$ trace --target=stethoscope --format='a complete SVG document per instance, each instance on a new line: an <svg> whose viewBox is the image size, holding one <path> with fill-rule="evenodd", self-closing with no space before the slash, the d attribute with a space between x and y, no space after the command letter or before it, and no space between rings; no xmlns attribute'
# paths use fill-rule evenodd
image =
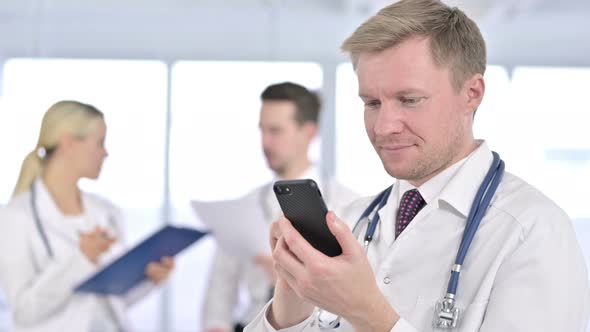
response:
<svg viewBox="0 0 590 332"><path fill-rule="evenodd" d="M460 273L463 263L476 232L503 177L505 168L505 165L496 152L492 152L493 156L493 161L486 175L477 192L469 213L463 235L454 264L451 267L451 274L446 293L443 299L436 303L433 320L433 327L441 329L454 329L458 325L460 309L455 307L455 303ZM363 242L365 253L368 253L368 248L372 240L379 221L379 210L385 206L393 188L393 185L379 193L361 215L353 229L353 234L364 219L369 220ZM321 329L332 329L337 328L340 324L340 317L327 321L321 320L322 310L318 312L318 322ZM374 217L369 218L372 212Z"/></svg>
<svg viewBox="0 0 590 332"><path fill-rule="evenodd" d="M36 227L39 234L46 249L47 253L50 258L54 258L54 254L50 243L45 230L42 224L41 220L37 206L37 195L36 186L34 182L30 188L30 202L31 206Z"/></svg>
<svg viewBox="0 0 590 332"><path fill-rule="evenodd" d="M30 187L30 204L32 209L34 221L38 232L40 236L50 259L54 259L54 253L46 232L41 220L39 212L37 205L37 192L35 182L33 182ZM121 331L124 331L124 324L112 304L110 300L106 302L108 303L107 308L111 313L114 319L115 323L119 327ZM114 226L114 222L112 216L108 218L108 222L112 228Z"/></svg>
<svg viewBox="0 0 590 332"><path fill-rule="evenodd" d="M35 182L30 187L30 203L34 220L37 230L37 231L40 236L47 253L52 260L54 257L54 252L42 222L37 204L37 192ZM113 229L117 229L111 215L108 219L109 224Z"/></svg>

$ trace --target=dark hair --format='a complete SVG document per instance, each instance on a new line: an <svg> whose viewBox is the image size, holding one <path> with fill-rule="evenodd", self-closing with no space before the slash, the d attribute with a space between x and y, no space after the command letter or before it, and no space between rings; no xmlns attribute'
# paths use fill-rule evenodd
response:
<svg viewBox="0 0 590 332"><path fill-rule="evenodd" d="M288 101L293 102L296 106L296 112L295 119L300 125L309 122L317 123L318 120L321 103L319 96L315 93L300 85L289 82L285 82L281 83L275 84L269 86L262 92L261 97L262 101Z"/></svg>

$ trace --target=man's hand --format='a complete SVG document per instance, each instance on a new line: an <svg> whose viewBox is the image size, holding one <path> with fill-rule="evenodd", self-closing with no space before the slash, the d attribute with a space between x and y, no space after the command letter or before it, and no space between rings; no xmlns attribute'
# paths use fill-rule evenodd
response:
<svg viewBox="0 0 590 332"><path fill-rule="evenodd" d="M295 325L310 316L313 311L314 305L306 302L296 294L279 272L282 268L273 260L274 268L276 279L273 301L267 317L271 325L276 329L280 329ZM280 224L282 220L288 220L282 215L278 220L272 223L270 231L270 243L273 253L287 250L284 241Z"/></svg>
<svg viewBox="0 0 590 332"><path fill-rule="evenodd" d="M306 304L311 304L341 316L352 324L357 331L389 331L400 318L387 301L377 286L372 269L362 248L347 226L338 219L331 211L326 217L328 226L342 248L343 253L336 257L328 257L311 246L292 225L290 221L283 217L277 221L278 230L273 230L273 234L280 234L273 250L273 256L278 277L276 293L282 290L287 294L295 294L301 308ZM303 320L312 312L308 308L308 315L295 321L277 305L273 303L272 312L276 324L281 327L291 326ZM291 325L283 325L287 320ZM294 303L292 295L290 302Z"/></svg>
<svg viewBox="0 0 590 332"><path fill-rule="evenodd" d="M171 257L163 257L160 262L153 262L149 263L146 267L145 273L148 278L149 279L156 284L160 284L168 278L175 265L174 259Z"/></svg>
<svg viewBox="0 0 590 332"><path fill-rule="evenodd" d="M92 263L97 264L100 256L109 249L112 244L116 241L116 238L109 236L105 229L101 227L97 226L92 231L85 233L80 233L79 243L79 247L82 252Z"/></svg>

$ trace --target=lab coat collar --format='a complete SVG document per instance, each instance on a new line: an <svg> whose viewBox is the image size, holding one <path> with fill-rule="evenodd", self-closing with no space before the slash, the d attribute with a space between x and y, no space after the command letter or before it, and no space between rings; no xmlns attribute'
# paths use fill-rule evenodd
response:
<svg viewBox="0 0 590 332"><path fill-rule="evenodd" d="M34 187L36 195L36 199L35 206L37 210L42 223L49 226L49 225L56 226L62 224L53 222L64 218L64 216L59 209L55 203L48 189L44 183L41 178L37 178L34 183Z"/></svg>
<svg viewBox="0 0 590 332"><path fill-rule="evenodd" d="M77 240L77 234L72 232L72 229L70 224L64 222L64 219L69 218L59 210L48 189L40 177L34 181L33 187L34 185L36 192L36 206L40 220L44 227L53 229L74 240ZM96 209L87 195L83 192L81 192L81 198L83 213L80 217L85 218L90 213Z"/></svg>
<svg viewBox="0 0 590 332"><path fill-rule="evenodd" d="M448 183L443 189L439 197L439 204L441 201L445 202L466 218L470 211L475 196L483 180L491 165L493 158L492 154L485 141L478 141L479 146L467 159L456 174L452 177Z"/></svg>

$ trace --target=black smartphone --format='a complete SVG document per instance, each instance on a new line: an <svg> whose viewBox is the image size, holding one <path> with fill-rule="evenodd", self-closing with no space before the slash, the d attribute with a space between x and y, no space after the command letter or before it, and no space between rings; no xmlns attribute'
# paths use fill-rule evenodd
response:
<svg viewBox="0 0 590 332"><path fill-rule="evenodd" d="M292 180L278 181L273 185L273 189L278 201L285 216L299 232L312 246L326 255L332 257L342 254L342 249L334 236L330 231L326 223L326 215L328 211L316 182L310 179L302 179L300 180Z"/></svg>

